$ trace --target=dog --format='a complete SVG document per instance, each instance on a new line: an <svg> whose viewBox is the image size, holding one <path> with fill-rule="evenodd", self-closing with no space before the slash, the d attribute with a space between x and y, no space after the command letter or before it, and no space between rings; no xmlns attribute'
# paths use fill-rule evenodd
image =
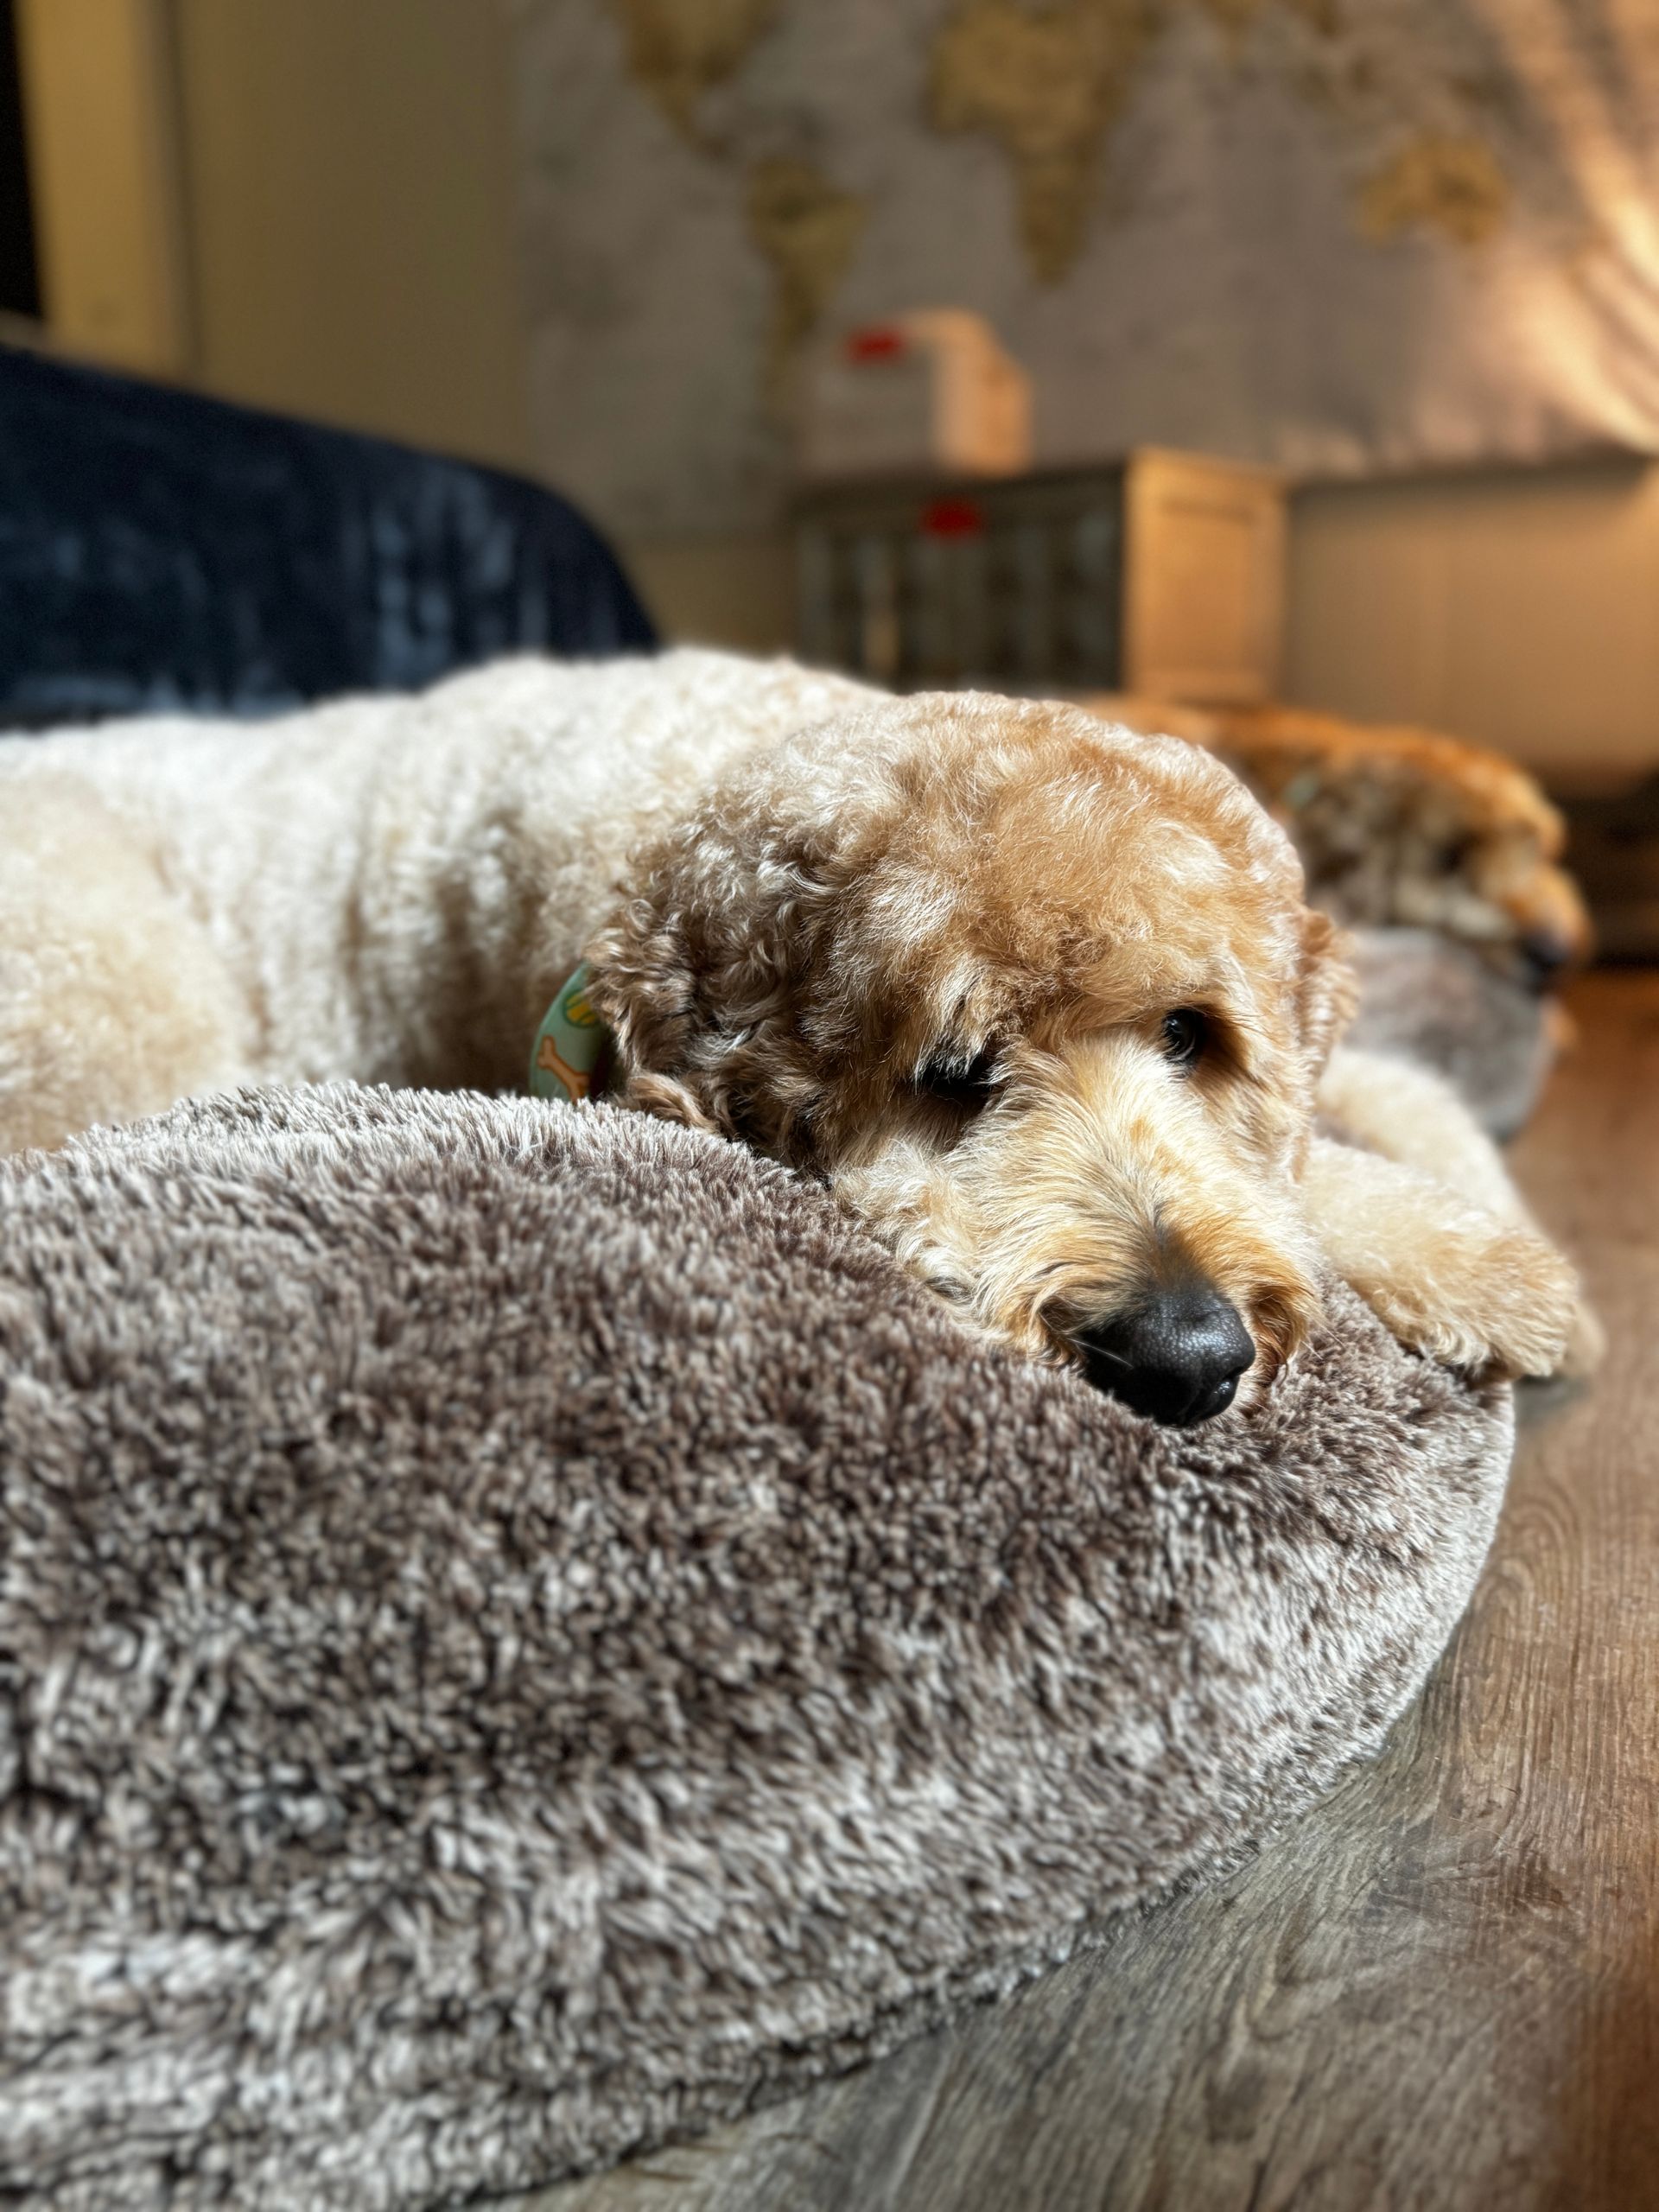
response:
<svg viewBox="0 0 1659 2212"><path fill-rule="evenodd" d="M252 727L162 718L0 744L0 1152L58 1144L88 1124L141 1117L188 1095L267 1080L518 1088L540 1020L577 966L613 1041L614 1099L734 1139L823 1180L904 1264L977 1328L1037 1358L1066 1363L1154 1421L1192 1426L1258 1397L1315 1324L1323 1265L1347 1279L1404 1343L1476 1374L1544 1375L1594 1348L1572 1268L1531 1223L1489 1141L1434 1077L1338 1049L1353 991L1337 926L1305 901L1301 868L1284 832L1222 762L1180 740L1109 727L1078 707L962 693L895 697L798 666L683 650L603 664L507 661L410 698L356 699Z"/></svg>
<svg viewBox="0 0 1659 2212"><path fill-rule="evenodd" d="M1092 712L1134 728L1181 736L1217 753L1286 826L1302 861L1310 899L1348 925L1428 928L1478 952L1494 970L1540 991L1586 962L1593 950L1591 921L1576 884L1561 865L1567 824L1532 777L1502 754L1432 731L1359 723L1282 706L1198 708L1127 695L1096 695L1084 700Z"/></svg>

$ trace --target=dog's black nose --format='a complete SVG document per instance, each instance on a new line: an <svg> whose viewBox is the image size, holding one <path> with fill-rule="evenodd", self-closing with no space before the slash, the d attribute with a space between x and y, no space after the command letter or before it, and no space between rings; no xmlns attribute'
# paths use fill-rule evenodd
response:
<svg viewBox="0 0 1659 2212"><path fill-rule="evenodd" d="M1192 1426L1224 1412L1233 1400L1240 1377L1255 1361L1255 1345L1235 1307L1211 1283L1189 1281L1158 1291L1122 1314L1085 1326L1073 1334L1091 1382L1166 1426Z"/></svg>
<svg viewBox="0 0 1659 2212"><path fill-rule="evenodd" d="M1560 928L1540 926L1529 930L1520 940L1519 951L1524 980L1539 990L1548 987L1573 959L1576 949L1572 940Z"/></svg>

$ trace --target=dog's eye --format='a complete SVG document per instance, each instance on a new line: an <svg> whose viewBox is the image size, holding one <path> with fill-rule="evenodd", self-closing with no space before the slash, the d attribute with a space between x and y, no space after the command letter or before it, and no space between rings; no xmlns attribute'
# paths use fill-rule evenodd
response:
<svg viewBox="0 0 1659 2212"><path fill-rule="evenodd" d="M929 1096L964 1109L976 1110L985 1103L995 1077L997 1057L994 1048L987 1047L969 1059L946 1055L938 1055L924 1065L917 1077L917 1089Z"/></svg>
<svg viewBox="0 0 1659 2212"><path fill-rule="evenodd" d="M1197 1009L1183 1008L1166 1013L1162 1022L1162 1043L1166 1055L1177 1068L1184 1071L1194 1067L1205 1053L1210 1030L1205 1016Z"/></svg>

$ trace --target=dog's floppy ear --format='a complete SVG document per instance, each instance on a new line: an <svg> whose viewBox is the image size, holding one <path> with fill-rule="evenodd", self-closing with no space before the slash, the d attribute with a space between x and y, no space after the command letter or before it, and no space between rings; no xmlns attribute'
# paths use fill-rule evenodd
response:
<svg viewBox="0 0 1659 2212"><path fill-rule="evenodd" d="M1357 981L1351 963L1350 942L1345 933L1324 912L1310 907L1304 910L1301 924L1301 956L1298 996L1305 1061L1310 1077L1317 1082L1334 1046L1355 1014L1357 999Z"/></svg>
<svg viewBox="0 0 1659 2212"><path fill-rule="evenodd" d="M705 1086L692 1084L688 1050L696 1020L697 977L689 899L681 885L691 874L691 856L683 849L683 833L677 830L633 857L633 885L585 950L592 972L590 995L615 1039L612 1092L626 1104L709 1132L724 1129L719 1101L699 1096Z"/></svg>
<svg viewBox="0 0 1659 2212"><path fill-rule="evenodd" d="M821 1086L798 1026L799 982L821 953L833 903L843 883L828 842L717 796L633 856L631 888L588 948L594 1000L615 1038L616 1094L622 1103L800 1161L810 1156L809 1119Z"/></svg>

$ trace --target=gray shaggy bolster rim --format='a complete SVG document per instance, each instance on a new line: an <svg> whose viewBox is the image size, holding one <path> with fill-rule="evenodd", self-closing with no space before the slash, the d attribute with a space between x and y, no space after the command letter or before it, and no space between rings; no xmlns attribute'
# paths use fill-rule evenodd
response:
<svg viewBox="0 0 1659 2212"><path fill-rule="evenodd" d="M1420 1684L1465 1604L1491 1538L1510 1443L1508 1392L1476 1394L1394 1345L1347 1292L1258 1413L1178 1435L969 1338L807 1185L717 1141L613 1111L333 1088L203 1103L0 1173L0 1844L8 1966L0 1991L0 2185L60 2206L402 2207L453 2202L602 2162L868 2056L1071 1951L1105 1915L1214 1869L1373 1748Z"/></svg>

